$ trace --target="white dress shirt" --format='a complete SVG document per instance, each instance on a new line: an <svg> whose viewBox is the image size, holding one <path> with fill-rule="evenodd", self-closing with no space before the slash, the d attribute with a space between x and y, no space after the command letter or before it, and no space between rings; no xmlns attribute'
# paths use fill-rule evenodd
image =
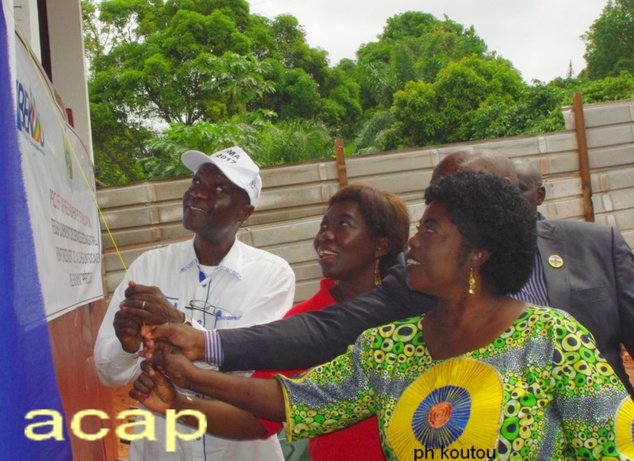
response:
<svg viewBox="0 0 634 461"><path fill-rule="evenodd" d="M120 386L134 381L140 373L141 357L124 351L114 331L113 321L130 279L139 284L157 286L174 306L194 319L194 326L201 329L246 327L282 318L292 305L294 296L295 276L287 262L272 254L249 246L237 240L218 266L211 267L199 265L193 246L193 239L146 252L131 265L124 279L115 291L99 331L94 351L95 366L102 383L108 386ZM206 435L195 441L177 441L176 452L168 454L165 449L165 418L155 413L156 442L143 439L131 442L129 461L147 460L158 461L179 460L234 461L247 460L271 461L284 459L277 438L243 442L231 441ZM193 301L199 301L192 304L209 306L209 313L186 309ZM177 430L182 433L193 432L192 428L179 424ZM211 368L203 362L195 362L202 368ZM251 372L241 373L248 377Z"/></svg>

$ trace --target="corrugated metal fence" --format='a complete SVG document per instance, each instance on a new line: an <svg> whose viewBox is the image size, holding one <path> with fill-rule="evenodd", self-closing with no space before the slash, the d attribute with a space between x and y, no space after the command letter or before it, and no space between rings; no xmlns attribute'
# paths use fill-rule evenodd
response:
<svg viewBox="0 0 634 461"><path fill-rule="evenodd" d="M544 176L547 198L540 210L550 219L584 219L575 120L572 108L563 108L567 131L478 142L446 145L349 157L345 158L348 183L362 182L400 195L408 202L413 222L419 220L423 209L422 194L429 181L433 168L444 156L460 147L475 146L493 149L514 159L521 158L537 162ZM336 161L332 160L270 167L262 169L263 194L258 208L239 233L239 239L283 257L292 265L297 277L296 301L304 300L316 291L320 273L312 246L312 240L328 200L339 188ZM586 105L584 111L595 217L596 222L617 226L623 232L630 245L634 244L634 100ZM170 180L138 182L127 186L98 189L98 202L123 259L127 266L145 250L192 237L181 225L182 210L181 199L190 182L190 177ZM103 230L102 237L107 288L110 294L122 279L124 267L108 234Z"/></svg>

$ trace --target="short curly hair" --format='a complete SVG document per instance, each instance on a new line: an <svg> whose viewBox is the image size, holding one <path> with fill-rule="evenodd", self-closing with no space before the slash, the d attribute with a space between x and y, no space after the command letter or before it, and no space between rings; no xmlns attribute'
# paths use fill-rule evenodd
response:
<svg viewBox="0 0 634 461"><path fill-rule="evenodd" d="M406 250L410 225L410 215L405 201L397 195L389 192L381 191L365 184L359 183L346 186L331 197L328 203L329 207L338 202L349 201L357 203L361 214L376 237L386 237L390 245L390 250L380 259L380 271L383 276L397 262L397 258L400 253Z"/></svg>
<svg viewBox="0 0 634 461"><path fill-rule="evenodd" d="M518 292L528 281L534 266L537 234L536 229L535 214L516 186L499 176L479 171L460 170L441 179L429 186L425 192L425 200L428 205L433 201L446 205L449 209L451 221L471 248L476 250L485 249L490 252L490 257L480 268L480 276L484 285L491 294L504 295Z"/></svg>

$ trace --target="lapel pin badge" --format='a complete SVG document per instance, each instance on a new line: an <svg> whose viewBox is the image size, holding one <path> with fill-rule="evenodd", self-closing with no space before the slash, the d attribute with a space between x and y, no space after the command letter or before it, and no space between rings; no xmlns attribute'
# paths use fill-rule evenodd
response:
<svg viewBox="0 0 634 461"><path fill-rule="evenodd" d="M549 265L554 268L560 268L564 265L564 261L562 257L556 254L549 256L548 261Z"/></svg>

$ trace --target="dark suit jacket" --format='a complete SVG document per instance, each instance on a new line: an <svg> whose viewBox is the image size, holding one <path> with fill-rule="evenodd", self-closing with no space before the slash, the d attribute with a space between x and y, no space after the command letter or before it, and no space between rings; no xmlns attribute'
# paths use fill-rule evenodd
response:
<svg viewBox="0 0 634 461"><path fill-rule="evenodd" d="M592 332L601 351L632 393L619 353L621 341L634 356L634 264L631 251L618 230L592 223L538 220L538 244L548 286L550 304L569 312ZM435 305L435 298L408 289L405 283L404 257L401 253L399 262L379 287L348 302L334 305L320 311L305 313L267 324L239 329L219 330L224 352L223 370L307 368L328 361L344 352L364 330L384 324L425 313ZM554 269L548 264L548 257L554 254L561 256L565 263L560 269Z"/></svg>
<svg viewBox="0 0 634 461"><path fill-rule="evenodd" d="M634 355L634 261L632 252L619 231L614 228L586 222L547 220L538 222L538 246L547 284L550 306L562 309L570 313L593 334L599 349L625 384L629 383L620 355L620 346L622 342L630 354ZM563 257L563 267L553 268L547 260L552 255ZM630 385L628 389L633 394L633 389Z"/></svg>

